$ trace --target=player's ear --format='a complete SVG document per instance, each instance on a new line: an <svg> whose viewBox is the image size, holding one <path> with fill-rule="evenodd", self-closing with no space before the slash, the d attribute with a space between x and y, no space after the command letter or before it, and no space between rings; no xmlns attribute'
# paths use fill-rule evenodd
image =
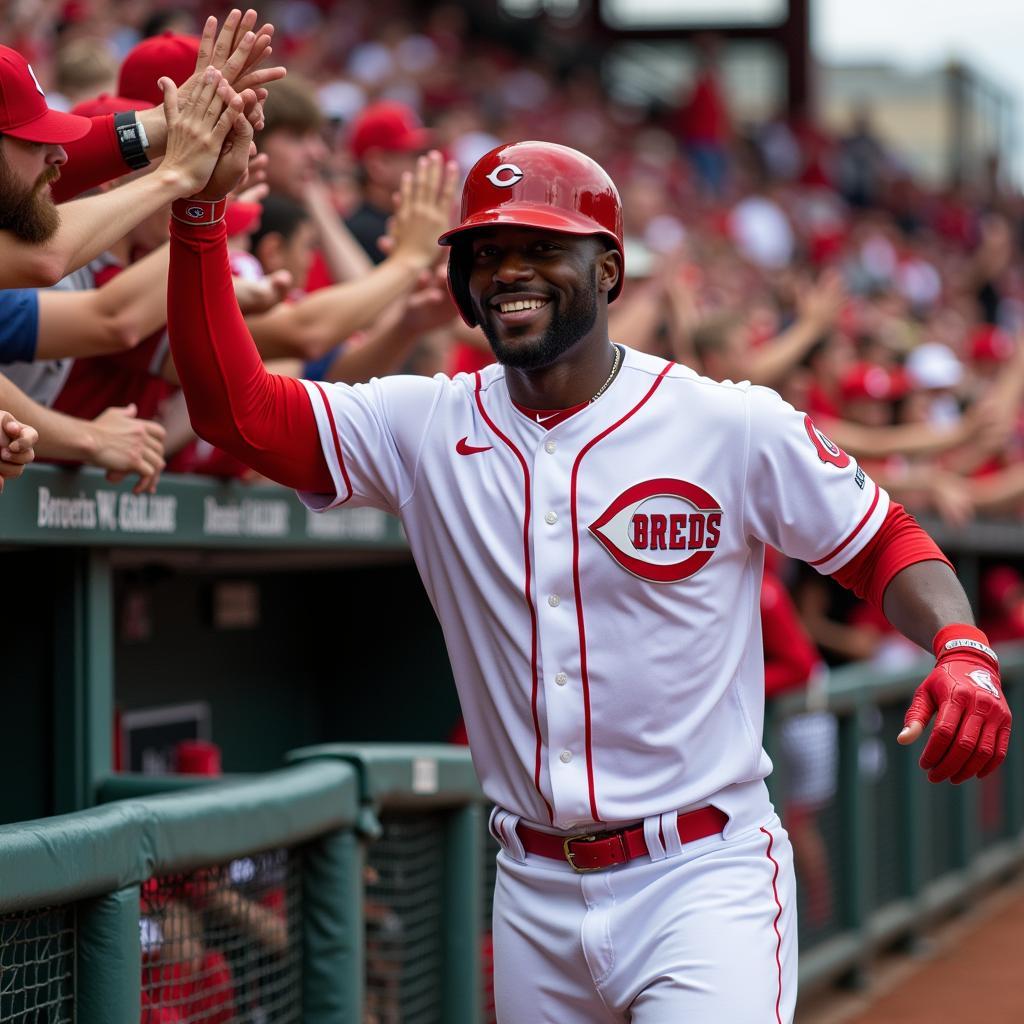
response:
<svg viewBox="0 0 1024 1024"><path fill-rule="evenodd" d="M598 256L597 263L598 287L599 292L606 294L611 292L619 281L622 274L622 260L618 251L614 249L603 250Z"/></svg>

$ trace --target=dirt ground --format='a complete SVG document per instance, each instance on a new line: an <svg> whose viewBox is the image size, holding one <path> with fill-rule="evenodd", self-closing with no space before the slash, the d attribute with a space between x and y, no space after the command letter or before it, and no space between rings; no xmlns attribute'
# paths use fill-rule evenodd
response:
<svg viewBox="0 0 1024 1024"><path fill-rule="evenodd" d="M894 956L883 959L872 973L870 988L865 993L821 993L802 1002L797 1013L797 1024L973 1024L976 1020L985 1024L1024 1024L1024 880L1017 881L987 894L971 911L949 922L927 938L923 952L913 956Z"/></svg>

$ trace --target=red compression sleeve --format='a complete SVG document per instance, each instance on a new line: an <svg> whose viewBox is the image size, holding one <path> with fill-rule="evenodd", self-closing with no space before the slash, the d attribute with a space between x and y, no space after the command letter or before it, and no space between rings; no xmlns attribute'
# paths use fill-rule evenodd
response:
<svg viewBox="0 0 1024 1024"><path fill-rule="evenodd" d="M917 562L936 560L952 567L946 557L931 538L906 511L902 505L892 502L881 526L865 548L832 576L842 585L883 612L883 597L888 584L900 571Z"/></svg>
<svg viewBox="0 0 1024 1024"><path fill-rule="evenodd" d="M181 381L193 427L200 436L271 479L298 490L332 494L336 489L323 454L313 410L305 388L296 380L267 373L235 300L229 265L224 222L199 227L172 219L168 296L168 331L174 363Z"/></svg>
<svg viewBox="0 0 1024 1024"><path fill-rule="evenodd" d="M114 114L92 117L93 129L82 138L64 146L68 156L67 162L61 170L61 177L50 187L55 202L62 203L109 180L127 174L131 170L123 160L114 127Z"/></svg>

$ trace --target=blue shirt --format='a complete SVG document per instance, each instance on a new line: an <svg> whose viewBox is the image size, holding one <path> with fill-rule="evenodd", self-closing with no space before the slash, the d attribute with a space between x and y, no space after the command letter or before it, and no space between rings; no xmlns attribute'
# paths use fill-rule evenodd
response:
<svg viewBox="0 0 1024 1024"><path fill-rule="evenodd" d="M0 364L19 362L30 362L34 360L37 346L39 318L37 293L35 289L1 289L0 294Z"/></svg>

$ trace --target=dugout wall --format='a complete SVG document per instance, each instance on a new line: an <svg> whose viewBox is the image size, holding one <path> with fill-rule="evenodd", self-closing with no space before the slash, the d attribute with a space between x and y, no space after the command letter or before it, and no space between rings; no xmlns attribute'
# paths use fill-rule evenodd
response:
<svg viewBox="0 0 1024 1024"><path fill-rule="evenodd" d="M147 727L159 735L161 713L167 734L152 741L148 768L161 768L160 752L191 727L172 710L186 706L204 737L220 745L229 772L274 769L290 748L338 739L444 740L459 713L440 631L411 561L397 520L373 510L345 510L316 516L306 511L291 493L276 487L240 487L192 477L166 477L157 496L133 496L127 488L110 486L98 471L33 466L5 492L0 508L0 579L9 580L27 611L0 667L6 712L0 725L0 771L21 783L0 789L0 822L41 817L91 806L97 784L121 759L125 768L143 767L124 743L140 712L152 712Z"/></svg>

